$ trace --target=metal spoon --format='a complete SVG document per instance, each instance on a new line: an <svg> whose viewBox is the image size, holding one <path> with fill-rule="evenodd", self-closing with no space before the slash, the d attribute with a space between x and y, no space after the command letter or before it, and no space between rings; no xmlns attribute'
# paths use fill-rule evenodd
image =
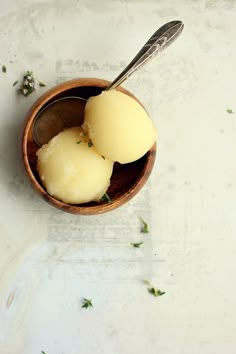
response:
<svg viewBox="0 0 236 354"><path fill-rule="evenodd" d="M63 129L74 126L79 125L79 114L83 115L86 99L79 97L64 97L53 102L48 105L39 112L35 119L33 127L33 137L36 143L40 146L47 143ZM134 58L128 65L109 86L105 89L106 91L114 89L125 81L133 73L156 55L169 46L172 42L176 40L181 33L184 26L181 21L171 21L160 27L150 38L145 44Z"/></svg>

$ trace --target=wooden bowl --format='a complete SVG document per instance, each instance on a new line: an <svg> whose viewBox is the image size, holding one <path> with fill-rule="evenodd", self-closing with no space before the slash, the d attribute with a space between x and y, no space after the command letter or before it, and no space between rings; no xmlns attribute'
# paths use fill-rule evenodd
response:
<svg viewBox="0 0 236 354"><path fill-rule="evenodd" d="M68 204L58 200L47 193L40 180L36 167L37 161L36 152L39 148L34 141L32 134L32 129L35 118L40 111L48 104L63 97L72 96L87 98L100 94L103 89L107 87L110 82L105 80L93 78L81 78L65 82L54 87L42 95L33 105L26 116L22 142L22 151L24 166L27 174L34 187L38 191L42 198L54 206L64 211L81 215L91 215L98 214L110 211L121 206L127 202L137 194L145 184L152 170L154 164L156 152L156 144L141 158L134 162L124 165L115 162L110 186L107 192L112 200L111 202L92 202L83 204L75 205ZM118 90L132 97L141 104L135 96L124 88L119 87Z"/></svg>

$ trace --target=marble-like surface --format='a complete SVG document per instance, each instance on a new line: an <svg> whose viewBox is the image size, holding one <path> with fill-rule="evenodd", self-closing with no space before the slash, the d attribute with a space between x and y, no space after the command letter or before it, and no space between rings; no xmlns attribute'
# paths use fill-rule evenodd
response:
<svg viewBox="0 0 236 354"><path fill-rule="evenodd" d="M0 72L0 191L1 198L0 235L0 354L40 354L42 350L49 354L167 354L234 354L236 349L235 285L236 261L236 159L236 103L235 96L236 74L235 66L236 0L158 0L98 0L7 0L1 0L0 13L0 65L6 65L7 73ZM181 19L185 25L184 31L176 43L127 81L124 86L135 93L148 109L158 128L158 150L156 164L147 186L131 202L114 212L94 217L76 216L63 213L46 204L32 189L24 174L20 160L20 136L25 114L35 99L48 88L64 80L76 77L99 77L111 80L118 74L159 26L172 19ZM21 77L25 70L31 70L48 85L27 98L17 95L13 82ZM155 299L147 291L142 279L150 280L167 293ZM139 216L147 220L151 232L145 236L140 233ZM92 298L94 307L88 310L81 309L82 297ZM133 249L129 243L141 241L145 242L140 249ZM231 115L225 111L229 108L235 112Z"/></svg>

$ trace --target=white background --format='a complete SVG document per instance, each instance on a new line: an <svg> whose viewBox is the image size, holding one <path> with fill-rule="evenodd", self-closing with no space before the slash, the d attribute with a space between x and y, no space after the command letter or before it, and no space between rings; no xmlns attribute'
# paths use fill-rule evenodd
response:
<svg viewBox="0 0 236 354"><path fill-rule="evenodd" d="M232 354L236 353L235 280L236 264L236 103L235 97L236 75L236 24L236 0L146 0L46 0L11 0L7 2L0 0L0 65L7 65L7 74L0 72L0 263L0 354L40 354L43 349L48 354ZM98 77L112 80L124 67L159 26L172 19L180 19L186 24L182 35L172 46L129 79L124 86L135 94L147 108L158 129L158 146L156 164L146 187L128 204L111 213L90 217L70 215L54 209L39 198L31 187L24 173L20 158L20 138L25 115L32 103L47 89L64 80L77 77ZM36 76L48 86L26 98L18 95L12 84L23 75L26 70L33 70ZM142 280L147 279L167 294L157 298L149 294ZM146 235L140 233L140 215L149 223L150 233ZM81 308L82 297L92 298L94 307L87 310ZM140 249L133 248L129 242L145 241ZM225 111L230 107L235 113L231 115Z"/></svg>

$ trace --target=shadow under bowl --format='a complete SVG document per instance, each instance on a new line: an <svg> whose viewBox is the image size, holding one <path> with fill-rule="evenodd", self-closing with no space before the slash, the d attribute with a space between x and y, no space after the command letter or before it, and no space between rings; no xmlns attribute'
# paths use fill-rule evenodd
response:
<svg viewBox="0 0 236 354"><path fill-rule="evenodd" d="M64 82L54 87L42 95L33 105L30 109L25 119L25 125L23 130L22 145L22 153L24 166L27 174L34 187L41 196L41 197L54 206L64 211L75 214L82 215L94 215L104 213L110 211L119 207L126 203L136 195L146 183L151 173L155 161L156 149L156 144L141 158L134 162L126 164L115 163L111 179L111 183L107 192L112 202L92 202L81 204L67 204L55 198L48 193L41 182L36 168L37 162L37 158L36 153L39 148L33 138L33 125L38 114L49 104L61 98L73 96L74 97L81 97L87 99L92 96L100 94L111 82L102 79L90 78L80 78ZM140 104L139 100L131 93L122 87L116 89L135 99ZM79 112L78 117L78 125L83 124L83 112Z"/></svg>

